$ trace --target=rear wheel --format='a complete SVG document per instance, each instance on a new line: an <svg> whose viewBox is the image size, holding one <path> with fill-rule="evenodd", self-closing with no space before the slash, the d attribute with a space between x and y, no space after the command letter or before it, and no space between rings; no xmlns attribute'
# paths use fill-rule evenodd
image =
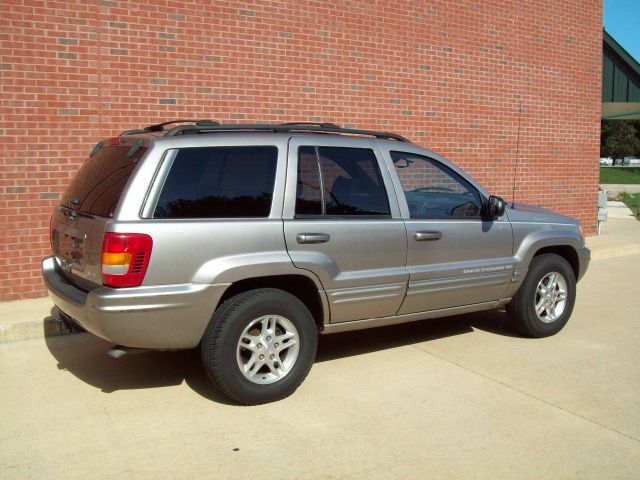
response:
<svg viewBox="0 0 640 480"><path fill-rule="evenodd" d="M511 302L507 304L506 309L514 327L522 334L533 337L544 337L553 335L561 330L567 322L572 312L576 294L576 278L573 270L565 259L555 254L543 254L533 258L523 283Z"/></svg>
<svg viewBox="0 0 640 480"><path fill-rule="evenodd" d="M202 339L201 348L202 359L206 372L217 388L236 402L247 405L265 403L281 399L293 393L306 377L314 361L317 345L317 328L310 312L298 298L282 290L265 288L241 293L229 299L217 309Z"/></svg>

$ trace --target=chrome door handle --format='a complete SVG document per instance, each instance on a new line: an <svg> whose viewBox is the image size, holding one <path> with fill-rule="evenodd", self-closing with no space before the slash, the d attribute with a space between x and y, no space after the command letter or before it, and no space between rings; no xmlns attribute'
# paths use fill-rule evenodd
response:
<svg viewBox="0 0 640 480"><path fill-rule="evenodd" d="M330 240L330 235L327 233L301 233L297 234L296 239L299 244L312 244L325 243Z"/></svg>
<svg viewBox="0 0 640 480"><path fill-rule="evenodd" d="M438 240L442 238L442 233L437 231L418 231L414 233L414 239L417 241L433 241Z"/></svg>

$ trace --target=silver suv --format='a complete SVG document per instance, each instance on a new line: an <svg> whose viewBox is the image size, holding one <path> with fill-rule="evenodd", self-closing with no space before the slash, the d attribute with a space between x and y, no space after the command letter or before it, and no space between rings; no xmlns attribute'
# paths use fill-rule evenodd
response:
<svg viewBox="0 0 640 480"><path fill-rule="evenodd" d="M241 404L257 404L281 399L293 393L309 372L315 357L318 334L342 332L495 308L505 305L514 328L526 336L543 337L557 333L569 319L574 305L577 281L586 271L590 258L577 221L541 208L517 204L507 206L447 160L395 134L341 128L332 124L222 125L215 122L179 120L131 131L98 143L63 196L51 219L52 256L43 261L43 275L53 300L63 314L96 335L119 345L110 351L115 356L133 349L187 349L199 346L207 375L222 392Z"/></svg>

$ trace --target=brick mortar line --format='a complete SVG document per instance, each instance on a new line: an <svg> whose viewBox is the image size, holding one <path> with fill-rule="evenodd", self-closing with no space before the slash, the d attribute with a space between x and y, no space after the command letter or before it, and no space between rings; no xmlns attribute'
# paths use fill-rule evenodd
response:
<svg viewBox="0 0 640 480"><path fill-rule="evenodd" d="M434 357L444 362L454 365L467 371L482 377L492 382L496 383L530 398L538 401L573 416L581 419L587 422L612 432L628 438L636 442L640 443L640 439L628 434L615 429L572 411L529 393L525 391L510 385L492 377L454 361L440 356L434 353L414 345L411 346L422 352Z"/></svg>

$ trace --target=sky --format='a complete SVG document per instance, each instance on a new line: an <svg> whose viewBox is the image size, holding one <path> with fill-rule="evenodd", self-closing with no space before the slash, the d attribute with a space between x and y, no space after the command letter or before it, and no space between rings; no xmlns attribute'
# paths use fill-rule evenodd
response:
<svg viewBox="0 0 640 480"><path fill-rule="evenodd" d="M603 4L604 10L604 28L620 45L638 61L640 62L640 0L604 0Z"/></svg>

